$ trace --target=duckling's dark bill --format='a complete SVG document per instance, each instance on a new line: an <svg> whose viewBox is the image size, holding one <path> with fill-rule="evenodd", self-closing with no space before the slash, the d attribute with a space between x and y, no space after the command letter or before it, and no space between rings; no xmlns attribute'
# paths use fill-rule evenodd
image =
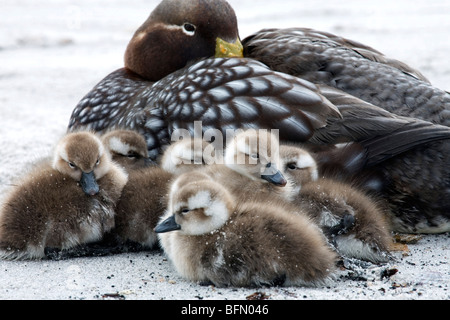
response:
<svg viewBox="0 0 450 320"><path fill-rule="evenodd" d="M275 185L281 186L285 186L287 183L287 181L281 173L282 172L278 171L274 174L270 175L261 175L261 178Z"/></svg>
<svg viewBox="0 0 450 320"><path fill-rule="evenodd" d="M157 233L162 233L178 230L182 229L180 225L176 223L175 219L175 215L173 215L161 222L155 227L154 231Z"/></svg>
<svg viewBox="0 0 450 320"><path fill-rule="evenodd" d="M238 39L233 43L228 42L220 38L217 38L216 41L215 57L218 58L233 58L231 57L239 58L243 58L243 47L239 39Z"/></svg>
<svg viewBox="0 0 450 320"><path fill-rule="evenodd" d="M81 178L80 183L82 190L88 195L92 195L90 196L97 194L99 191L99 187L95 178L94 173L92 170L91 172L87 173L83 172Z"/></svg>

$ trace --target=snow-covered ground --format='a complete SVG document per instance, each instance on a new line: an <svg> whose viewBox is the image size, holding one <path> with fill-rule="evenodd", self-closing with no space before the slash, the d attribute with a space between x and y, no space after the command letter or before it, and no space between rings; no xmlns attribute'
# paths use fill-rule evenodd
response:
<svg viewBox="0 0 450 320"><path fill-rule="evenodd" d="M12 180L23 172L26 165L49 153L57 139L65 132L71 112L79 100L102 78L123 65L124 50L135 29L142 23L159 1L153 0L120 1L116 0L89 1L51 0L0 0L0 137L0 203ZM401 60L422 71L437 87L450 90L449 38L450 24L450 2L443 0L439 1L381 0L374 1L290 0L229 0L237 14L242 38L264 27L308 27L335 33L372 46L389 56ZM101 299L106 298L145 299L244 299L258 290L252 289L223 289L200 286L181 279L161 253L156 251L92 258L80 258L62 261L32 261L22 262L0 261L0 299ZM334 283L324 288L272 288L259 289L270 299L433 299L448 300L450 296L450 241L449 234L423 236L416 244L408 244L409 252L397 253L398 261L386 265L360 270L360 274L341 271ZM393 276L380 277L386 269L392 270Z"/></svg>

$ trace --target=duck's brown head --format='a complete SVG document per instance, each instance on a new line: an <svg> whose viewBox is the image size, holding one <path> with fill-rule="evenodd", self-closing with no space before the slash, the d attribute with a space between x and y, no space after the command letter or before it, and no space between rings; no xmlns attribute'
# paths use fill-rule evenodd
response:
<svg viewBox="0 0 450 320"><path fill-rule="evenodd" d="M163 0L153 11L145 22L137 30L128 45L125 55L125 66L129 69L150 81L156 81L177 70L184 67L187 63L203 58L214 57L242 57L242 46L240 42L235 12L225 0Z"/></svg>

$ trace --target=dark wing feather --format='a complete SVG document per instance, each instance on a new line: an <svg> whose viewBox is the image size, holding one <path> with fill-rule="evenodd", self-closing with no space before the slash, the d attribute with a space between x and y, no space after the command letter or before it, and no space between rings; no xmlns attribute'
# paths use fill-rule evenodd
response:
<svg viewBox="0 0 450 320"><path fill-rule="evenodd" d="M307 141L313 134L315 129L325 126L329 118L339 118L340 114L335 107L320 94L317 87L306 81L297 78L272 71L259 62L245 59L208 59L197 63L185 70L179 71L155 84L155 88L168 82L174 87L181 90L174 92L170 106L163 105L159 106L165 110L165 116L169 123L170 132L179 129L187 129L193 133L194 121L202 121L203 128L213 128L221 130L223 134L226 129L251 128L279 129L281 137L288 140Z"/></svg>
<svg viewBox="0 0 450 320"><path fill-rule="evenodd" d="M326 128L316 130L315 134L310 141L318 143L334 143L350 141L358 141L360 145L366 150L366 166L373 166L391 158L418 147L426 146L428 143L439 140L448 140L450 137L450 127L440 125L414 118L398 116L370 104L337 89L326 86L319 86L323 95L331 102L337 106L343 117L342 119L337 119L331 120Z"/></svg>
<svg viewBox="0 0 450 320"><path fill-rule="evenodd" d="M297 76L317 84L332 86L379 107L399 115L419 118L427 121L450 126L450 94L433 86L416 70L399 61L388 58L372 48L356 42L329 34L308 29L292 28L288 29L268 29L260 31L243 40L245 56L262 62L274 70Z"/></svg>
<svg viewBox="0 0 450 320"><path fill-rule="evenodd" d="M372 166L383 162L389 159L397 156L405 152L413 149L417 147L426 147L430 142L446 140L445 144L450 146L450 128L445 126L436 125L428 122L410 122L390 134L376 137L363 141L360 143L367 151L367 161L366 166Z"/></svg>
<svg viewBox="0 0 450 320"><path fill-rule="evenodd" d="M309 42L318 47L323 47L322 50L328 46L333 47L341 47L355 52L365 59L390 66L419 80L430 83L429 81L421 72L398 60L386 57L383 53L369 46L353 40L338 36L334 34L308 28L288 28L284 29L271 28L267 29L263 29L247 37L243 40L243 44L246 50L246 54L253 57L259 54L263 55L269 53L271 49L260 44L266 45L267 40L285 42L297 38L307 39L309 41L304 44ZM320 48L315 49L320 51Z"/></svg>
<svg viewBox="0 0 450 320"><path fill-rule="evenodd" d="M75 109L70 120L69 129L85 128L100 131L114 127L134 129L145 135L151 156L155 157L163 145L170 143L172 134L178 129L187 129L193 135L195 121L201 121L203 131L210 129L218 129L224 134L226 129L253 128L280 129L280 138L289 140L306 141L313 135L315 130L326 126L329 120L342 117L336 107L321 95L316 86L302 79L272 71L260 62L247 59L206 59L186 67L154 83L143 80L125 69L118 70L105 78L81 101ZM113 95L118 101L111 99Z"/></svg>
<svg viewBox="0 0 450 320"><path fill-rule="evenodd" d="M310 141L317 144L331 144L356 141L362 141L377 136L389 134L408 123L410 119L398 116L339 90L325 85L320 85L321 93L332 103L338 108L342 115L342 119L329 119L328 123L326 127L317 129Z"/></svg>

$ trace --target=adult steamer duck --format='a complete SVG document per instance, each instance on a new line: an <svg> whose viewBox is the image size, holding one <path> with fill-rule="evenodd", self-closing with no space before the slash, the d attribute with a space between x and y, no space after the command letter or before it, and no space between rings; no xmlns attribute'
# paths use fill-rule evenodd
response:
<svg viewBox="0 0 450 320"><path fill-rule="evenodd" d="M417 71L396 60L389 59L370 47L329 34L298 29L261 31L240 42L235 12L226 1L188 0L163 0L152 12L149 17L134 34L125 52L125 66L105 77L81 100L74 110L69 123L69 131L82 128L100 131L121 128L136 130L145 136L150 157L157 158L176 129L187 129L193 134L194 121L202 121L202 130L213 128L222 130L241 128L278 128L281 140L327 145L343 142L368 142L364 145L363 164L382 171L384 187L400 199L393 205L407 232L444 232L450 230L449 216L450 192L450 166L448 162L450 130L448 126L448 93L434 87ZM416 184L418 167L432 171L424 177L425 183ZM320 55L299 45L309 41L314 46L322 47ZM289 51L280 55L269 49L275 46ZM395 167L383 171L385 161L391 161ZM395 170L402 172L401 187L396 184L398 178ZM398 88L400 84L409 88L399 93ZM337 59L332 48L342 53ZM400 94L403 103L394 98ZM422 95L422 88L426 88L427 95ZM401 206L408 202L406 212ZM363 84L352 88L353 83ZM382 91L379 86L380 82L384 84ZM411 161L418 164L411 167Z"/></svg>

